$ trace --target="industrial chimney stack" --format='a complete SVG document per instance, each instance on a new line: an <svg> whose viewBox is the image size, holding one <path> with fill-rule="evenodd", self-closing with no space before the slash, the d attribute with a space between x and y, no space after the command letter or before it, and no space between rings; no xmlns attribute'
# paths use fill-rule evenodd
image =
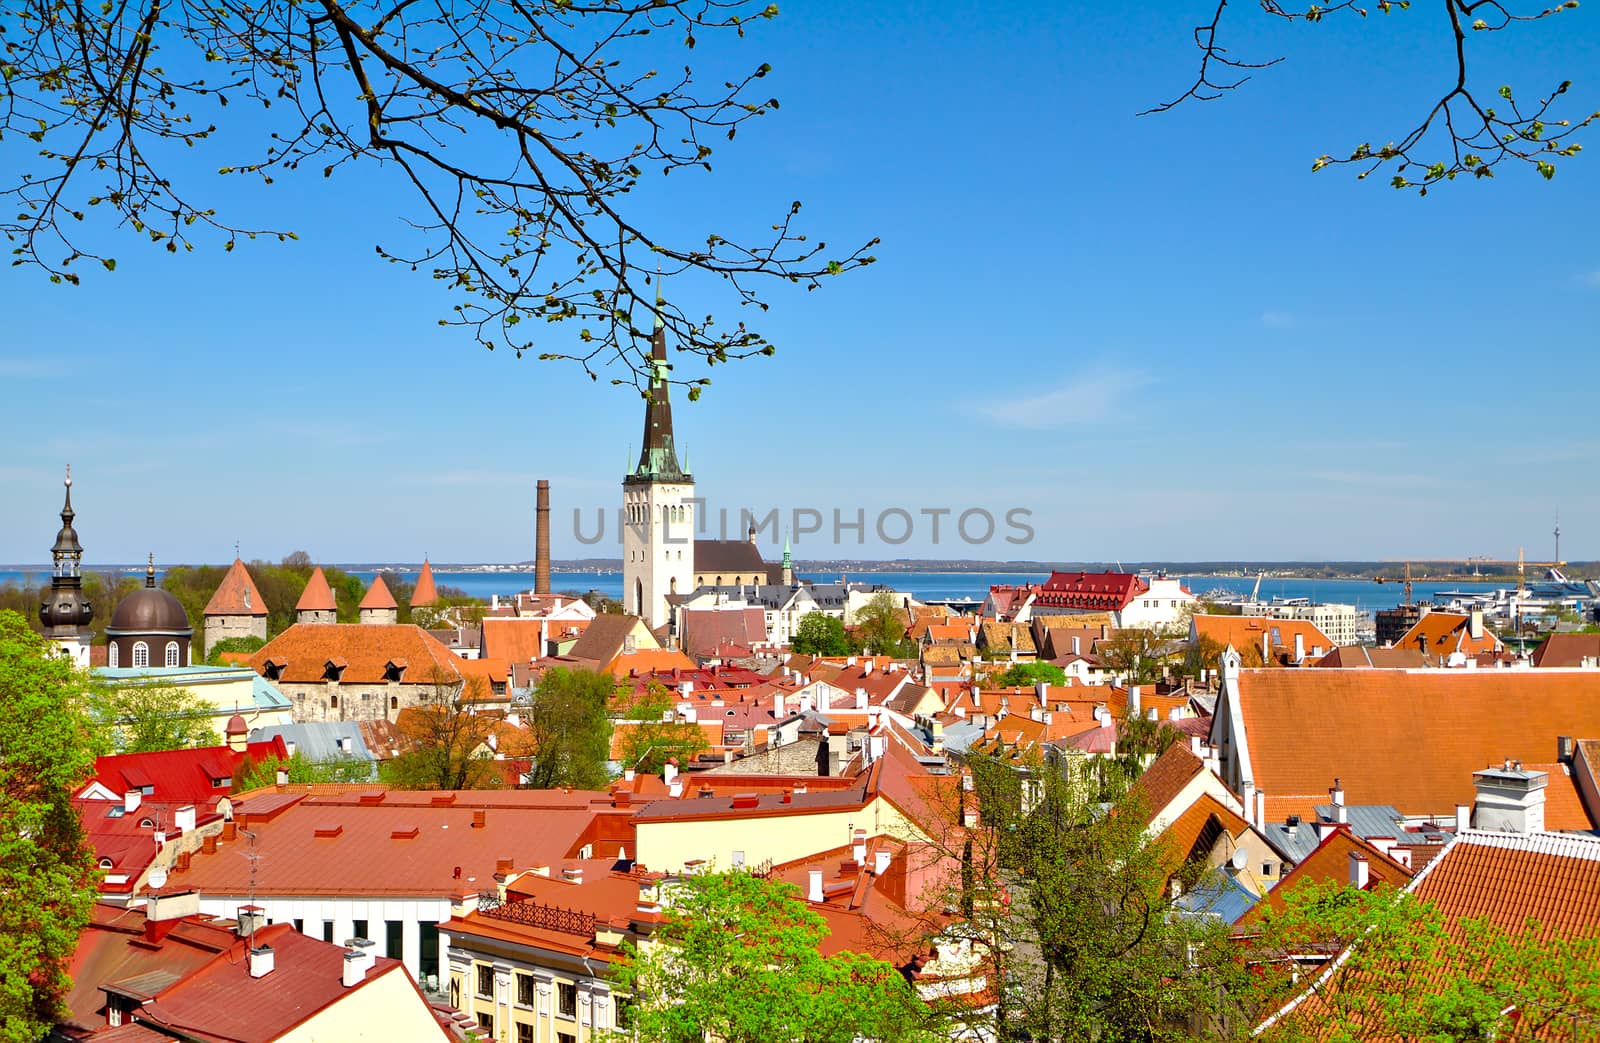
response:
<svg viewBox="0 0 1600 1043"><path fill-rule="evenodd" d="M535 594L544 595L551 593L550 570L550 515L549 481L541 478L537 483L536 522Z"/></svg>

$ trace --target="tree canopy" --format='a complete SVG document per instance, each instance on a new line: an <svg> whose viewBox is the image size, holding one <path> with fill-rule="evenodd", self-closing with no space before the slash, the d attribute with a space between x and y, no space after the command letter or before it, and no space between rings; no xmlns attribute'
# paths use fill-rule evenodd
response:
<svg viewBox="0 0 1600 1043"><path fill-rule="evenodd" d="M877 655L887 655L904 658L914 655L916 650L906 639L907 628L906 611L893 594L881 592L872 597L856 614L856 625L865 652Z"/></svg>
<svg viewBox="0 0 1600 1043"><path fill-rule="evenodd" d="M455 790L499 788L504 782L489 753L489 739L496 734L497 721L486 715L475 714L460 702L458 687L438 680L429 703L403 709L395 724L410 748L379 766L382 780L398 788Z"/></svg>
<svg viewBox="0 0 1600 1043"><path fill-rule="evenodd" d="M998 687L1032 687L1041 682L1053 685L1064 685L1066 681L1065 671L1060 667L1048 662L1019 662L1011 665L1004 671L990 678L990 683Z"/></svg>
<svg viewBox="0 0 1600 1043"><path fill-rule="evenodd" d="M618 761L623 769L659 775L669 759L676 759L679 764L687 764L707 748L705 732L697 723L665 719L676 705L673 693L658 683L652 683L644 695L622 714L622 733L618 741L619 752Z"/></svg>
<svg viewBox="0 0 1600 1043"><path fill-rule="evenodd" d="M934 1038L923 1030L928 1015L906 980L888 963L848 952L823 958L817 946L829 933L826 921L801 901L796 887L736 870L689 876L667 888L664 923L645 947L630 947L615 976L615 988L633 996L634 1038L650 1043L714 1038L730 1043L765 1043L776 1040L839 1043L868 1039L889 1041Z"/></svg>
<svg viewBox="0 0 1600 1043"><path fill-rule="evenodd" d="M120 686L105 686L94 688L92 699L94 714L112 750L118 753L139 753L217 745L220 739L212 723L213 708L186 688L166 684L132 684Z"/></svg>
<svg viewBox="0 0 1600 1043"><path fill-rule="evenodd" d="M840 619L818 612L812 612L801 618L790 641L791 650L800 654L831 656L847 655L854 650Z"/></svg>
<svg viewBox="0 0 1600 1043"><path fill-rule="evenodd" d="M534 764L528 782L533 788L570 787L577 789L601 789L609 780L608 765L612 727L609 712L616 681L608 675L591 671L554 668L546 671L536 687L525 719L533 750Z"/></svg>
<svg viewBox="0 0 1600 1043"><path fill-rule="evenodd" d="M94 904L97 876L93 849L88 845L70 796L91 776L99 742L83 696L87 679L37 635L17 612L0 611L0 744L0 897L0 1039L10 1043L35 1043L56 1023L69 981L66 968Z"/></svg>
<svg viewBox="0 0 1600 1043"><path fill-rule="evenodd" d="M694 241L667 237L668 220L630 195L645 182L677 172L710 171L712 158L747 123L776 111L778 100L758 92L771 66L723 47L700 52L711 68L692 72L685 62L701 39L744 39L779 10L759 0L609 0L595 5L543 0L508 5L479 0L443 5L266 2L254 5L141 2L93 7L28 0L0 0L4 71L0 137L31 140L39 149L0 191L9 204L1 224L19 263L43 269L52 280L78 283L79 261L116 268L96 216L172 252L215 246L230 252L241 239L297 237L291 228L247 228L215 205L227 193L186 173L173 147L193 147L219 164L219 172L269 185L283 177L392 176L410 192L409 235L376 246L380 258L441 280L460 300L441 324L462 326L486 346L575 360L587 370L617 361L647 388L650 314L658 311L679 347L713 364L772 351L758 331L655 304L654 276L696 271L719 279L733 304L763 306L759 286L773 278L806 284L868 264L872 242L833 250L795 228L800 202L778 206L769 227L747 239L715 225ZM240 104L256 109L264 136L254 141L227 134ZM580 328L556 344L537 331L563 321ZM706 378L685 380L695 397Z"/></svg>

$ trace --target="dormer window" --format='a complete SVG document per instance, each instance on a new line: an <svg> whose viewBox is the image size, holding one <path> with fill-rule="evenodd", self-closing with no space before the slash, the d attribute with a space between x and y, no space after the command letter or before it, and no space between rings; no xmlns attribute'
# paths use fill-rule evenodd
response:
<svg viewBox="0 0 1600 1043"><path fill-rule="evenodd" d="M406 659L391 659L385 665L385 681L392 683L401 682L408 665Z"/></svg>
<svg viewBox="0 0 1600 1043"><path fill-rule="evenodd" d="M273 657L266 660L264 667L264 676L270 681L280 681L287 664L287 660L277 657Z"/></svg>
<svg viewBox="0 0 1600 1043"><path fill-rule="evenodd" d="M155 825L153 819L147 817L142 819L139 824L140 828L148 828L153 829Z"/></svg>
<svg viewBox="0 0 1600 1043"><path fill-rule="evenodd" d="M98 867L103 870L108 870L112 869L114 864L112 859L103 856L98 862Z"/></svg>
<svg viewBox="0 0 1600 1043"><path fill-rule="evenodd" d="M341 681L343 673L347 666L347 661L341 657L333 657L326 661L323 675L324 681L336 682Z"/></svg>

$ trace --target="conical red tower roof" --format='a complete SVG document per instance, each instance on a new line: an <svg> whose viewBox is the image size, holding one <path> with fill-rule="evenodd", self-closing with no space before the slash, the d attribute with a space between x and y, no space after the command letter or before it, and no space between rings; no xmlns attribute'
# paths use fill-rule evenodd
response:
<svg viewBox="0 0 1600 1043"><path fill-rule="evenodd" d="M439 598L430 564L426 558L417 579L411 601L412 607L426 607L434 605Z"/></svg>
<svg viewBox="0 0 1600 1043"><path fill-rule="evenodd" d="M375 609L397 609L398 605L380 574L374 577L373 583L357 608L364 610Z"/></svg>
<svg viewBox="0 0 1600 1043"><path fill-rule="evenodd" d="M268 616L268 610L243 561L237 557L204 610L204 615L235 615Z"/></svg>
<svg viewBox="0 0 1600 1043"><path fill-rule="evenodd" d="M310 577L302 594L296 605L296 611L337 611L337 606L335 597L321 567L317 566Z"/></svg>

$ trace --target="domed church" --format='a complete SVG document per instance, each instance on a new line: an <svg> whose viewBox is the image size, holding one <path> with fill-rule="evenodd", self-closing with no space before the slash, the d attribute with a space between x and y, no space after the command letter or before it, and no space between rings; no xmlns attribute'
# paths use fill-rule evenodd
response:
<svg viewBox="0 0 1600 1043"><path fill-rule="evenodd" d="M153 554L147 566L145 587L132 592L118 604L107 627L108 650L107 665L112 668L189 667L193 630L182 604L173 594L156 586Z"/></svg>

